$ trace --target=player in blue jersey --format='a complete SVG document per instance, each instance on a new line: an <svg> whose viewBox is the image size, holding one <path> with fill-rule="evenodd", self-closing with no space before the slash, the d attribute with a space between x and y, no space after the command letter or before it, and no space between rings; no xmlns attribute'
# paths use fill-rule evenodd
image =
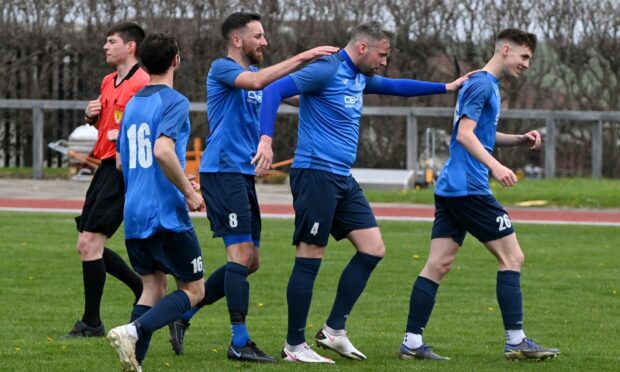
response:
<svg viewBox="0 0 620 372"><path fill-rule="evenodd" d="M122 121L117 146L117 160L125 181L125 205L124 209L126 246L131 263L136 272L141 275L144 289L131 314L131 323L114 328L107 334L112 346L116 348L125 370L140 370L153 332L180 317L204 297L202 254L187 210L195 211L204 206L204 202L184 173L186 147L190 133L189 110L189 100L173 89L174 73L180 62L176 40L170 36L158 33L147 36L139 50L140 60L150 76L150 83L133 97L127 105ZM167 273L173 275L177 281L178 289L166 296Z"/></svg>
<svg viewBox="0 0 620 372"><path fill-rule="evenodd" d="M435 354L422 342L422 335L431 314L439 284L448 272L468 231L476 238L498 259L497 285L496 290L506 335L505 356L509 359L543 359L558 355L560 350L544 348L527 338L523 330L522 296L520 286L520 271L524 258L507 211L494 199L489 186L489 173L504 187L514 186L517 182L515 174L493 157L494 146L507 146L526 145L533 149L539 148L541 144L540 134L534 130L521 135L505 134L497 131L501 107L499 81L504 76L517 77L528 68L537 43L535 35L516 29L505 29L497 35L494 54L482 71L472 76L460 91L455 111L454 128L450 144L450 156L439 176L435 190L435 213L429 257L413 286L406 332L400 351L400 357L404 359L448 359Z"/></svg>
<svg viewBox="0 0 620 372"><path fill-rule="evenodd" d="M285 75L301 65L318 57L336 52L337 48L325 46L312 49L272 66L259 70L257 66L262 62L267 42L258 13L233 13L221 24L222 35L228 44L227 56L213 61L207 77L207 109L210 131L201 161L200 172L201 189L207 206L207 214L214 236L223 238L227 254L227 263L213 272L205 283L206 295L199 307L211 304L225 296L227 302L232 328L232 339L226 353L229 359L246 361L273 362L277 359L262 352L250 338L245 321L248 310L249 292L248 275L258 269L261 226L261 220L254 182L255 168L251 163L259 140L259 125L258 114L262 99L261 89L271 82ZM170 326L172 346L177 354L182 354L184 333L188 326L188 321L198 308L195 308Z"/></svg>
<svg viewBox="0 0 620 372"><path fill-rule="evenodd" d="M360 187L351 175L351 167L355 161L359 134L359 121L362 114L363 94L379 94L411 97L432 94L440 94L457 89L468 77L463 77L449 84L434 83L405 79L391 79L376 75L380 68L385 66L391 47L392 34L376 21L356 26L347 46L334 55L324 57L267 87L264 91L260 115L261 125L261 139L254 161L259 172L269 169L273 157L271 139L278 106L283 98L300 94L298 141L290 181L294 199L295 227L293 242L296 247L296 259L287 289L288 313L288 334L282 356L286 361L317 363L333 363L332 359L322 357L307 346L304 332L311 300L313 287L330 234L336 239L348 238L357 251L341 275L334 304L325 325L316 335L317 345L335 351L346 358L363 360L367 357L352 345L345 332L345 323L355 303L363 291L372 272L385 253L385 247L373 213Z"/></svg>

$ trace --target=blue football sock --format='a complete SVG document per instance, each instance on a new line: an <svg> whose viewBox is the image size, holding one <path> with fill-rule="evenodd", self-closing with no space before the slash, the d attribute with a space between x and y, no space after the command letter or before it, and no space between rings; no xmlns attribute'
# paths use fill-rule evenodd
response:
<svg viewBox="0 0 620 372"><path fill-rule="evenodd" d="M190 320L200 309L199 307L193 307L180 318L186 322L189 322Z"/></svg>
<svg viewBox="0 0 620 372"><path fill-rule="evenodd" d="M191 308L190 300L187 294L181 290L176 290L165 297L149 310L134 321L140 338L147 333L151 333L160 328L178 319Z"/></svg>
<svg viewBox="0 0 620 372"><path fill-rule="evenodd" d="M246 266L229 261L226 265L226 271L224 285L229 313L232 326L232 344L236 347L242 347L246 345L249 339L249 335L245 323L245 319L248 311L249 299L249 284L247 281L248 269Z"/></svg>
<svg viewBox="0 0 620 372"><path fill-rule="evenodd" d="M237 348L243 347L247 344L249 340L249 336L246 325L245 323L236 323L231 325L232 337L231 343Z"/></svg>
<svg viewBox="0 0 620 372"><path fill-rule="evenodd" d="M407 323L406 332L422 335L427 324L433 309L435 301L435 298L439 284L431 280L424 277L418 276L413 286L410 301L408 320Z"/></svg>
<svg viewBox="0 0 620 372"><path fill-rule="evenodd" d="M298 345L305 342L305 330L307 319L312 297L313 286L321 264L321 258L303 258L297 257L288 283L287 292L288 314L288 324L287 343L292 346Z"/></svg>
<svg viewBox="0 0 620 372"><path fill-rule="evenodd" d="M225 264L216 270L209 276L205 282L205 296L201 302L198 305L200 308L206 305L210 305L214 303L225 296L225 285L226 269L227 265Z"/></svg>
<svg viewBox="0 0 620 372"><path fill-rule="evenodd" d="M497 283L496 290L497 298L501 313L505 330L515 330L522 329L523 325L522 295L520 287L520 273L515 271L498 271L497 276Z"/></svg>
<svg viewBox="0 0 620 372"><path fill-rule="evenodd" d="M209 276L205 283L205 296L197 305L197 306L191 309L183 315L182 319L187 322L204 306L213 304L225 296L225 291L224 286L226 270L226 265L222 265Z"/></svg>
<svg viewBox="0 0 620 372"><path fill-rule="evenodd" d="M145 333L137 340L135 347L135 354L138 361L140 364L144 360L151 340L152 333ZM131 313L130 322L134 321L151 309L151 306L141 305L135 305Z"/></svg>
<svg viewBox="0 0 620 372"><path fill-rule="evenodd" d="M329 327L336 330L344 329L346 321L354 305L363 291L372 272L380 261L381 257L371 255L359 252L357 252L352 258L342 273L339 282L336 297L330 314L326 322Z"/></svg>

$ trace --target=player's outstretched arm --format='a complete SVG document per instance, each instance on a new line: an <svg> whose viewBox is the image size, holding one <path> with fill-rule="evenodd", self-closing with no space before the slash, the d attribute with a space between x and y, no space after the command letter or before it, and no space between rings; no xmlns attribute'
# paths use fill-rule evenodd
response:
<svg viewBox="0 0 620 372"><path fill-rule="evenodd" d="M415 80L411 79L395 79L378 76L374 76L368 80L363 94L372 94L389 95L405 97L411 97L446 93L446 84Z"/></svg>
<svg viewBox="0 0 620 372"><path fill-rule="evenodd" d="M395 79L378 76L374 76L368 80L364 93L367 94L373 94L390 95L406 97L424 96L427 95L442 94L459 89L469 78L472 74L480 70L476 70L468 73L452 82L447 84L416 80L412 79Z"/></svg>
<svg viewBox="0 0 620 372"><path fill-rule="evenodd" d="M235 87L248 90L260 90L280 78L288 74L298 68L302 65L322 56L330 55L337 52L338 48L331 46L319 46L296 55L286 60L274 65L267 67L256 72L247 71L239 74L234 83Z"/></svg>
<svg viewBox="0 0 620 372"><path fill-rule="evenodd" d="M296 85L291 77L288 76L273 83L263 90L263 96L260 114L260 130L261 138L257 149L256 154L252 160L252 164L255 164L257 175L262 176L268 172L273 161L272 138L274 134L274 126L278 108L283 99L297 95L300 93Z"/></svg>
<svg viewBox="0 0 620 372"><path fill-rule="evenodd" d="M474 132L477 123L467 117L462 117L459 121L456 140L465 147L468 152L478 160L488 167L495 179L504 187L514 186L517 182L516 175L508 168L504 166L491 155L483 146L476 136Z"/></svg>
<svg viewBox="0 0 620 372"><path fill-rule="evenodd" d="M498 132L496 134L496 146L504 147L521 145L525 145L529 146L531 150L535 150L540 148L542 144L542 138L539 132L535 130L533 130L523 134L519 135L511 134L506 134Z"/></svg>
<svg viewBox="0 0 620 372"><path fill-rule="evenodd" d="M478 70L474 70L469 72L450 83L446 84L446 90L450 92L458 90L469 78L469 77L478 72L482 70L479 69Z"/></svg>
<svg viewBox="0 0 620 372"><path fill-rule="evenodd" d="M175 149L175 144L174 140L162 134L155 142L154 149L154 156L166 176L182 193L190 211L198 211L203 207L204 203L202 196L195 191L189 179L184 173L176 154Z"/></svg>

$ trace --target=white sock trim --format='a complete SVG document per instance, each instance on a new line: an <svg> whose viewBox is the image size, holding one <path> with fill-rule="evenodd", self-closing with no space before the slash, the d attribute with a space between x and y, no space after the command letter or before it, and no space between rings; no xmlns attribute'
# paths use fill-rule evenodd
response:
<svg viewBox="0 0 620 372"><path fill-rule="evenodd" d="M332 336L339 336L346 335L346 330L344 329L336 330L330 327L326 324L325 324L323 328L323 330L327 333Z"/></svg>
<svg viewBox="0 0 620 372"><path fill-rule="evenodd" d="M412 349L416 349L422 346L423 345L422 336L421 334L416 334L408 332L404 335L403 343L407 348Z"/></svg>
<svg viewBox="0 0 620 372"><path fill-rule="evenodd" d="M129 335L137 339L138 339L138 334L137 329L134 323L129 323L131 324L127 324L127 331Z"/></svg>
<svg viewBox="0 0 620 372"><path fill-rule="evenodd" d="M519 329L520 330L507 330L505 331L506 339L506 343L510 345L516 345L522 342L525 337L526 339L526 336L523 330Z"/></svg>
<svg viewBox="0 0 620 372"><path fill-rule="evenodd" d="M297 345L291 345L286 342L285 343L285 349L291 352L299 352L303 350L306 345L306 343L305 342Z"/></svg>

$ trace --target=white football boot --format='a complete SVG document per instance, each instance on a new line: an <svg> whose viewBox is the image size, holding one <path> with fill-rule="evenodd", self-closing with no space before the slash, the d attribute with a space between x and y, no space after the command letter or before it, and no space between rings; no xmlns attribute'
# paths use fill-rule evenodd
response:
<svg viewBox="0 0 620 372"><path fill-rule="evenodd" d="M325 327L317 333L315 338L318 347L328 349L336 352L346 358L356 360L366 360L367 358L364 354L354 347L349 339L345 330L329 331Z"/></svg>
<svg viewBox="0 0 620 372"><path fill-rule="evenodd" d="M110 330L107 336L111 346L114 347L118 354L124 371L141 371L141 367L137 361L135 354L135 345L137 338L131 335L128 330L129 325L121 325Z"/></svg>
<svg viewBox="0 0 620 372"><path fill-rule="evenodd" d="M282 351L282 356L283 360L288 362L311 363L323 363L334 364L335 362L331 359L323 357L310 348L306 343L304 343L295 347L291 347L290 345L286 344Z"/></svg>

